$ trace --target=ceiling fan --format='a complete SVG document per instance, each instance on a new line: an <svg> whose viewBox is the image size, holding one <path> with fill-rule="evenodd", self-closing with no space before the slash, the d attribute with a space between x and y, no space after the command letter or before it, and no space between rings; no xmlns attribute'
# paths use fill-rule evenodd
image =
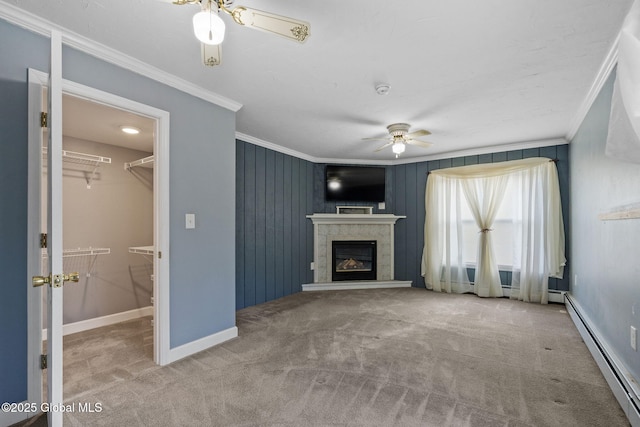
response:
<svg viewBox="0 0 640 427"><path fill-rule="evenodd" d="M432 143L415 139L413 138L432 134L427 130L419 130L408 133L410 125L405 123L397 123L386 126L390 136L384 137L365 138L362 140L385 140L389 142L373 151L377 152L382 150L387 147L391 146L393 152L397 157L404 152L406 148L406 144L427 148L433 145Z"/></svg>
<svg viewBox="0 0 640 427"><path fill-rule="evenodd" d="M221 44L224 40L225 24L220 15L221 11L231 16L237 24L265 32L278 35L302 43L310 36L310 24L303 21L242 6L229 9L234 0L171 0L175 5L196 4L201 5L201 11L195 14L193 18L194 33L196 37L202 44L202 52L204 64L208 66L215 66L221 64Z"/></svg>

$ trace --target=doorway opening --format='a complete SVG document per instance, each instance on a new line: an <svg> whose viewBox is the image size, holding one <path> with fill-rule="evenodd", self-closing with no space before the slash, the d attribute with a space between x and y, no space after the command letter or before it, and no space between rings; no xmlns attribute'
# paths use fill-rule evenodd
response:
<svg viewBox="0 0 640 427"><path fill-rule="evenodd" d="M107 350L114 334L125 325L130 329L122 343L137 333L141 342L140 349L145 363L163 365L169 363L169 261L168 257L169 233L169 166L169 113L158 109L75 83L63 80L63 166L62 170L63 204L63 262L65 271L80 273L78 283L64 283L63 335L85 331L92 343L86 346ZM29 236L37 235L46 228L47 185L42 183L43 161L42 151L47 149L46 129L40 126L40 111L46 111L47 74L29 69L29 97L30 101L29 140L30 165L39 165L35 174L30 171L29 200L30 211L39 213L29 220ZM31 401L38 402L42 395L42 375L36 360L42 352L44 305L42 288L29 288L29 395ZM47 264L42 249L30 243L30 266L43 266ZM75 359L91 368L108 365L103 353ZM137 128L145 138L136 141L121 131L126 124ZM115 364L122 364L125 353L112 346ZM65 383L72 375L74 362L70 359L64 377ZM109 140L108 133L116 136ZM90 116L99 116L97 121Z"/></svg>

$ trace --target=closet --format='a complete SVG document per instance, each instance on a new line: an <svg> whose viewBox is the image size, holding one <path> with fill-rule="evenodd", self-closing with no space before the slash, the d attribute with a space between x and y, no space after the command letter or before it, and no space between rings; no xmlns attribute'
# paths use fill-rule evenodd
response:
<svg viewBox="0 0 640 427"><path fill-rule="evenodd" d="M63 254L64 271L79 272L80 282L64 286L63 330L65 334L81 331L139 317L153 316L153 232L154 228L153 147L155 120L86 100L64 95L63 100ZM127 135L119 129L124 125L133 125L140 130L140 135ZM151 350L148 357L154 358Z"/></svg>

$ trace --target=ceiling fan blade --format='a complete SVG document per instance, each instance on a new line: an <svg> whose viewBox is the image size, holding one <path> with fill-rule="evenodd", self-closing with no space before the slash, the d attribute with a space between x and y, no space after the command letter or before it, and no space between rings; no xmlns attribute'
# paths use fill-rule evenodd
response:
<svg viewBox="0 0 640 427"><path fill-rule="evenodd" d="M235 8L230 12L235 22L242 25L258 30L273 34L279 35L288 39L302 43L310 36L310 24L307 22L250 8L240 6Z"/></svg>
<svg viewBox="0 0 640 427"><path fill-rule="evenodd" d="M221 64L221 45L209 45L201 42L202 50L202 54L204 65L213 67Z"/></svg>
<svg viewBox="0 0 640 427"><path fill-rule="evenodd" d="M363 141L379 141L377 140L383 141L387 141L391 139L388 137L371 137L369 138L362 138Z"/></svg>
<svg viewBox="0 0 640 427"><path fill-rule="evenodd" d="M386 144L382 146L375 150L373 151L376 152L380 151L389 146L393 144L393 141L391 141Z"/></svg>
<svg viewBox="0 0 640 427"><path fill-rule="evenodd" d="M412 132L405 135L405 136L410 138L429 135L432 133L430 131L426 130L418 130L413 132Z"/></svg>
<svg viewBox="0 0 640 427"><path fill-rule="evenodd" d="M412 139L411 139L404 141L408 144L422 147L427 148L431 147L434 144L429 142Z"/></svg>

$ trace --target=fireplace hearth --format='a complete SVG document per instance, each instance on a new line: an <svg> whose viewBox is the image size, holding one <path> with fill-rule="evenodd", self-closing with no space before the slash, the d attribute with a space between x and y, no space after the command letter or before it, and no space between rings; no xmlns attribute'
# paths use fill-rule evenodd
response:
<svg viewBox="0 0 640 427"><path fill-rule="evenodd" d="M377 259L377 242L374 240L345 240L347 241L334 240L332 243L332 281L371 280L377 280Z"/></svg>

